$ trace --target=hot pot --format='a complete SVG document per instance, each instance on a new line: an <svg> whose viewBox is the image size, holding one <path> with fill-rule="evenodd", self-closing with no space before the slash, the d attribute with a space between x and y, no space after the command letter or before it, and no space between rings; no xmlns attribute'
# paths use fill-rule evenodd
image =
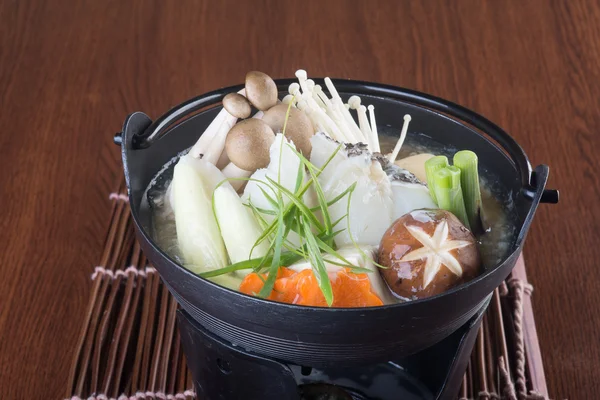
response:
<svg viewBox="0 0 600 400"><path fill-rule="evenodd" d="M185 312L211 334L251 353L297 365L316 367L371 364L416 353L441 341L469 321L482 307L493 291L509 274L521 251L539 202L558 202L558 191L545 189L549 172L548 165L539 165L533 170L525 153L515 140L496 125L474 112L445 100L414 91L375 83L343 80L333 81L343 99L359 94L366 103L375 105L378 124L401 127L403 114L410 113L412 117L411 132L418 132L461 149L470 149L478 154L481 168L494 171L514 202L517 226L510 249L503 261L468 283L435 297L404 303L371 308L337 309L297 306L272 302L227 289L189 272L160 249L151 237L152 222L145 191L152 179L169 160L192 145L220 110L220 102L226 94L240 90L242 85L213 91L182 103L154 121L140 111L132 114L125 120L123 131L114 138L121 145L123 163L133 219L141 247ZM278 80L279 93L285 93L292 80Z"/></svg>

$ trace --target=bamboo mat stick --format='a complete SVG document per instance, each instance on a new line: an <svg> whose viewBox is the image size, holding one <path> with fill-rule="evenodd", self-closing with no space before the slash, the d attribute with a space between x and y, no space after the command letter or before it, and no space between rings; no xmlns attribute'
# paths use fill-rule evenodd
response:
<svg viewBox="0 0 600 400"><path fill-rule="evenodd" d="M168 296L170 304L169 303L168 313L165 331L165 342L163 346L163 351L161 355L160 380L159 385L161 392L165 392L167 385L167 379L169 371L168 367L169 365L169 359L171 355L171 349L175 332L175 328L177 305L176 300L172 296Z"/></svg>
<svg viewBox="0 0 600 400"><path fill-rule="evenodd" d="M111 282L110 276L99 274L95 280L94 285L97 290L93 290L93 296L90 305L93 305L88 323L88 327L79 365L81 366L78 379L75 384L75 388L74 392L78 395L82 393L86 382L87 370L93 350L94 339L99 321L103 304L105 300L105 294ZM128 221L129 215L129 211L124 202L116 200L116 209L104 250L101 260L101 266L110 270L114 270L114 265L109 265L113 250L117 247L121 238L119 234L122 225Z"/></svg>
<svg viewBox="0 0 600 400"><path fill-rule="evenodd" d="M132 336L133 327L138 313L139 301L144 284L144 278L138 275L135 279L136 286L132 302L132 308L129 316L127 319L127 324L124 330L122 344L119 350L119 358L115 370L115 377L114 388L112 393L115 398L120 394L121 381L123 377L123 372L127 354L129 350L135 343L134 336Z"/></svg>
<svg viewBox="0 0 600 400"><path fill-rule="evenodd" d="M118 311L116 326L113 331L113 337L109 349L105 369L105 374L102 386L102 393L112 393L115 397L118 393L118 385L112 392L110 389L114 379L118 379L114 374L117 363L118 352L124 340L130 340L126 337L122 339L122 334L128 321L130 318L129 313L134 292L135 276L131 279L126 279L126 285L124 294L121 300L121 306ZM137 268L139 260L141 254L141 250L137 241L133 242L133 250L128 264L126 261L125 265L129 264L129 266ZM113 285L113 290L117 292L120 290L120 283L123 275L119 275ZM129 246L126 246L123 250L126 252Z"/></svg>
<svg viewBox="0 0 600 400"><path fill-rule="evenodd" d="M460 400L463 400L468 399L468 389L467 374L466 372L463 376L462 384L460 389L459 396Z"/></svg>
<svg viewBox="0 0 600 400"><path fill-rule="evenodd" d="M487 314L485 314L482 323L483 327L485 347L486 363L486 367L485 365L487 379L490 389L491 393L497 394L497 388L500 385L497 385L497 380L498 378L495 373L494 360L496 360L496 353L494 347L494 343L491 337L490 324L489 318Z"/></svg>
<svg viewBox="0 0 600 400"><path fill-rule="evenodd" d="M100 365L105 345L108 332L110 319L114 310L119 305L115 303L119 290L119 286L122 279L122 275L117 275L112 283L111 282L109 295L101 321L98 332L96 336L96 343L92 357L91 372L91 393L98 393L99 389L99 382L103 379L101 375L107 372ZM115 258L115 264L124 269L127 261L125 254L122 251L124 241L131 245L134 238L129 235L127 240L124 236L118 251L120 252ZM123 230L124 235L130 225L126 219Z"/></svg>
<svg viewBox="0 0 600 400"><path fill-rule="evenodd" d="M179 388L177 386L178 378L181 373L179 368L179 364L181 356L181 347L180 336L177 331L175 333L173 343L172 356L170 359L168 379L169 379L167 389L169 393L175 393L179 392Z"/></svg>
<svg viewBox="0 0 600 400"><path fill-rule="evenodd" d="M508 360L509 360L508 353L508 349L506 341L506 332L504 326L502 307L500 298L499 289L495 289L493 294L491 307L495 325L496 331L496 338L499 344L500 354L503 358L503 362L505 363L505 369L510 377L510 370Z"/></svg>
<svg viewBox="0 0 600 400"><path fill-rule="evenodd" d="M80 366L86 364L80 363L80 359L83 355L83 351L85 340L89 333L91 321L98 297L98 293L102 284L102 279L98 279L93 282L91 298L86 311L81 334L77 344L72 367L70 371L68 380L69 384L67 395L70 396L72 393L81 394L81 390L76 389L77 384L76 379L77 372L81 374ZM119 206L121 202L113 201L111 208L111 215L109 224L104 242L104 250L101 258L101 262L106 263L110 254L110 248L116 232L117 226L114 222L117 217L120 213ZM122 185L120 183L118 190L120 190Z"/></svg>
<svg viewBox="0 0 600 400"><path fill-rule="evenodd" d="M169 299L169 293L166 286L162 285L160 309L159 314L156 340L154 344L153 353L149 383L149 387L152 391L156 391L159 377L158 376L160 364L160 356L164 340L167 317L167 310Z"/></svg>
<svg viewBox="0 0 600 400"><path fill-rule="evenodd" d="M141 333L137 345L133 367L133 372L131 386L131 393L135 393L140 390L146 387L146 375L142 372L146 370L144 366L148 365L147 361L149 357L148 353L153 334L153 318L155 314L155 310L154 303L155 297L152 296L158 286L158 282L159 278L154 274L148 274L146 279L142 310L140 319L139 332ZM140 265L146 265L146 260Z"/></svg>
<svg viewBox="0 0 600 400"><path fill-rule="evenodd" d="M489 395L487 379L486 368L485 346L484 342L485 338L483 330L484 329L483 325L480 325L479 331L476 343L477 367L479 380L478 397L487 400L489 399Z"/></svg>
<svg viewBox="0 0 600 400"><path fill-rule="evenodd" d="M523 336L526 353L526 358L529 374L529 380L533 391L538 393L543 396L548 396L547 385L543 368L543 363L535 322L532 304L530 296L526 294L523 298L522 302L523 322ZM526 270L522 254L512 272L512 277L515 278L528 285Z"/></svg>

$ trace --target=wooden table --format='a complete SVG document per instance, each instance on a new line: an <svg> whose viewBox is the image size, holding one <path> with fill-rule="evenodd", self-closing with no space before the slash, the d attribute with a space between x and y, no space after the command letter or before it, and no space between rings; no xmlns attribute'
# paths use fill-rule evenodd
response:
<svg viewBox="0 0 600 400"><path fill-rule="evenodd" d="M550 392L555 398L596 399L599 373L600 283L600 181L594 169L600 166L594 154L600 147L600 3L592 1L331 1L213 1L4 1L0 3L0 195L1 200L0 237L0 397L8 399L61 398L90 288L90 272L99 258L109 211L108 193L114 190L121 172L118 149L111 142L127 114L140 109L154 118L181 101L212 89L241 82L249 69L263 70L275 77L291 77L297 68L306 68L311 76L331 76L384 82L432 93L470 107L501 125L521 143L533 162L552 165L550 186L562 189L561 204L540 207L525 250L530 282L535 286L533 301Z"/></svg>

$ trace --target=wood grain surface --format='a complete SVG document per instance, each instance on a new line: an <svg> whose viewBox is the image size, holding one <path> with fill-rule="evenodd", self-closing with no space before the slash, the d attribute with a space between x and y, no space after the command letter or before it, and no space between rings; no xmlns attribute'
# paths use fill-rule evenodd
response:
<svg viewBox="0 0 600 400"><path fill-rule="evenodd" d="M109 215L108 193L114 189L121 172L118 149L111 142L127 114L140 109L154 118L183 100L209 90L241 82L249 69L263 70L275 77L290 77L297 68L306 68L310 75L350 78L388 83L432 93L472 108L501 125L521 143L533 162L551 165L550 186L561 189L561 204L540 207L525 250L529 281L534 285L533 304L550 394L555 398L585 399L598 398L600 309L600 179L595 170L600 164L594 155L600 144L600 3L596 1L501 1L240 1L47 1L5 0L0 2L0 307L0 399L60 398L64 392L73 352L91 286L90 272L99 259Z"/></svg>

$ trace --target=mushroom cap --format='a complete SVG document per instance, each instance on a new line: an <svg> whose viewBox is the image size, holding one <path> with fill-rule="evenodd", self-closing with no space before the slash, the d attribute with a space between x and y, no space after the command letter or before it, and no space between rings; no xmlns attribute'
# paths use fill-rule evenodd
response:
<svg viewBox="0 0 600 400"><path fill-rule="evenodd" d="M315 133L312 122L306 113L294 107L291 107L285 133L286 138L292 141L298 150L306 157L310 157L312 147L310 139ZM280 104L272 107L264 113L262 120L270 126L274 132L279 133L283 131L288 105L284 104Z"/></svg>
<svg viewBox="0 0 600 400"><path fill-rule="evenodd" d="M241 119L245 119L249 117L251 113L251 106L249 102L245 97L238 93L229 93L224 97L222 102L224 107L228 113L237 118Z"/></svg>
<svg viewBox="0 0 600 400"><path fill-rule="evenodd" d="M232 127L227 136L225 146L226 151L230 161L238 167L247 171L253 171L257 169L266 167L270 161L269 149L275 139L275 135L272 129L266 123L259 119L251 118L239 122Z"/></svg>
<svg viewBox="0 0 600 400"><path fill-rule="evenodd" d="M246 74L245 83L245 87L247 99L259 110L264 111L270 108L276 104L278 99L278 92L276 84L270 76L258 71L251 71Z"/></svg>
<svg viewBox="0 0 600 400"><path fill-rule="evenodd" d="M383 236L379 247L378 262L388 268L379 270L392 291L406 299L421 299L439 294L476 277L480 271L481 259L474 235L450 212L439 209L423 209L410 212L397 219ZM446 265L453 259L460 265L458 274ZM426 283L426 269L436 274ZM442 245L436 244L436 239L443 239ZM432 250L426 243L433 244L436 249ZM435 269L437 261L441 261L439 269Z"/></svg>

